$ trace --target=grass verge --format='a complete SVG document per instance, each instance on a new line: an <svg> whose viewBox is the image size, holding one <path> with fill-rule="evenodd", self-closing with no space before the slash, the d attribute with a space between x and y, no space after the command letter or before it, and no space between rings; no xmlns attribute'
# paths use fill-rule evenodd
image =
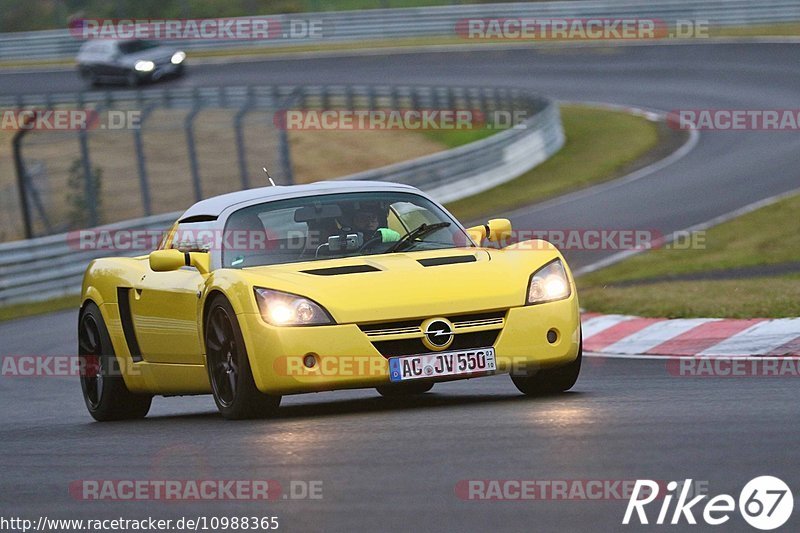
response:
<svg viewBox="0 0 800 533"><path fill-rule="evenodd" d="M80 304L80 297L76 295L74 296L67 296L34 303L16 304L4 307L0 307L0 322L30 316L72 309L77 310Z"/></svg>
<svg viewBox="0 0 800 533"><path fill-rule="evenodd" d="M677 318L686 317L776 318L800 316L800 274L795 272L724 280L726 270L800 262L800 234L797 230L797 214L800 209L800 195L796 195L710 229L705 233L704 246L690 249L661 249L648 251L605 269L592 273L577 279L582 306L591 311ZM669 280L678 277L702 273L721 279Z"/></svg>
<svg viewBox="0 0 800 533"><path fill-rule="evenodd" d="M586 286L578 279L578 290L582 307L590 311L606 313L616 313L650 317L682 318L699 317L744 318L775 318L800 316L800 275L789 275L730 280L674 281L623 287L604 286Z"/></svg>
<svg viewBox="0 0 800 533"><path fill-rule="evenodd" d="M582 106L566 106L561 109L568 141L564 149L551 159L558 159L556 167L548 167L561 179L559 187L547 187L545 193L552 195L616 176L619 171L638 157L644 157L658 140L656 126L645 119L620 112L595 109ZM440 149L455 147L478 140L492 134L493 130L473 130L467 131L445 130L429 130L422 133L412 132L397 132L414 138L424 137L421 143L428 151L436 147ZM49 301L0 308L0 321L77 307L80 300L76 297L66 297ZM512 195L522 204L539 198L541 183L531 185L524 178L540 181L551 178L548 173L534 174L531 179L530 173L510 183L517 184L503 191L515 190L518 186L526 190L524 197L515 191ZM503 208L503 198L508 192L498 193L492 190L473 198L465 200L461 211L487 213L491 209L476 200L491 199L494 205ZM381 140L381 132L354 132L350 143L363 149L365 140ZM315 135L330 132L310 132L305 139L295 138L293 142L306 142L319 146L322 140ZM339 151L326 159L341 157L342 143L331 143L330 135L325 144ZM392 144L396 157L398 137L392 137ZM620 129L631 129L630 134L618 135ZM614 135L605 135L606 128L612 128ZM536 168L545 167L549 162Z"/></svg>
<svg viewBox="0 0 800 533"><path fill-rule="evenodd" d="M659 144L660 136L659 125L644 118L621 112L575 105L561 106L561 114L567 140L563 148L551 158L516 179L477 195L448 204L447 208L462 221L472 221L523 206L617 177L631 170L630 165L644 156Z"/></svg>

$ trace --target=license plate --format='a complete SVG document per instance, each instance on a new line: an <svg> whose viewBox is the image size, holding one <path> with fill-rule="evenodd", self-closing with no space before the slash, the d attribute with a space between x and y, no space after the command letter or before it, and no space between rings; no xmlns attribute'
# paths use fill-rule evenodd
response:
<svg viewBox="0 0 800 533"><path fill-rule="evenodd" d="M389 358L390 382L396 382L417 379L434 378L446 376L465 375L492 371L496 371L496 365L494 348L482 348L455 352L435 353Z"/></svg>

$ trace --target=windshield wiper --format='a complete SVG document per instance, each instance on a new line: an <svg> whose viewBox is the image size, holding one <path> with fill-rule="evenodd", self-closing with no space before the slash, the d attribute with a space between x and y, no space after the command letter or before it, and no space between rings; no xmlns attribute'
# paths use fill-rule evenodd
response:
<svg viewBox="0 0 800 533"><path fill-rule="evenodd" d="M413 230L407 233L399 240L387 249L384 253L391 253L399 250L414 240L421 238L440 229L451 226L451 222L437 222L439 223L429 224L424 223Z"/></svg>

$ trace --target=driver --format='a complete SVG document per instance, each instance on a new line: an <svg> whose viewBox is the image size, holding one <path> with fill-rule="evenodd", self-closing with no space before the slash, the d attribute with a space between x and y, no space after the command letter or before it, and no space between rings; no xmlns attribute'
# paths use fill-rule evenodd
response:
<svg viewBox="0 0 800 533"><path fill-rule="evenodd" d="M380 241L384 243L398 241L401 237L399 233L387 227L381 227L381 222L386 221L386 213L381 213L376 206L363 206L353 214L352 221L353 229L363 233L365 242L373 239L377 240L380 235Z"/></svg>

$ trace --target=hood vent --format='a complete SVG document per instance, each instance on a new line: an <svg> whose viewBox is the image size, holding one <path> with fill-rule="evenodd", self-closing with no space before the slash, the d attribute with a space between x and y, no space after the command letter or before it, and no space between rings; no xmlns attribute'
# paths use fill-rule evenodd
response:
<svg viewBox="0 0 800 533"><path fill-rule="evenodd" d="M308 274L323 276L330 276L348 274L371 272L381 271L379 269L370 265L353 265L349 266L346 266L305 270L300 272Z"/></svg>
<svg viewBox="0 0 800 533"><path fill-rule="evenodd" d="M437 266L455 264L476 262L477 260L474 255L463 255L457 256L437 257L417 260L421 265L425 267Z"/></svg>

